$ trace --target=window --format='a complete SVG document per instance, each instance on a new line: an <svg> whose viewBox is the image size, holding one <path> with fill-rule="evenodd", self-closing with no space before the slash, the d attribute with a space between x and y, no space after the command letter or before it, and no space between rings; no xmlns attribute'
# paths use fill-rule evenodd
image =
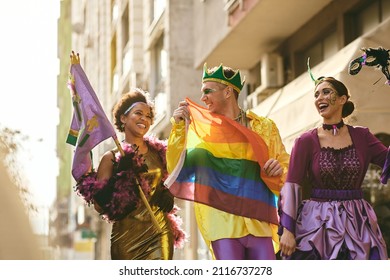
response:
<svg viewBox="0 0 390 280"><path fill-rule="evenodd" d="M125 49L126 46L129 40L129 10L128 5L127 5L124 11L121 19L122 39L122 50Z"/></svg>
<svg viewBox="0 0 390 280"><path fill-rule="evenodd" d="M112 93L116 93L116 92L118 89L118 82L119 80L117 70L117 49L116 51L117 45L116 39L116 35L115 33L111 41L111 84Z"/></svg>
<svg viewBox="0 0 390 280"><path fill-rule="evenodd" d="M129 49L129 43L130 37L129 28L130 24L129 17L129 6L127 5L122 15L121 20L121 27L122 41L121 39L122 45L122 74L126 75L130 71L133 59L132 57L132 53Z"/></svg>
<svg viewBox="0 0 390 280"><path fill-rule="evenodd" d="M166 0L153 0L151 6L151 17L152 15L151 22L152 22L156 21L161 15L165 9L166 4Z"/></svg>
<svg viewBox="0 0 390 280"><path fill-rule="evenodd" d="M363 9L358 13L356 18L357 22L356 23L358 35L360 36L368 32L374 28L380 23L379 12L379 3L380 2L376 1Z"/></svg>
<svg viewBox="0 0 390 280"><path fill-rule="evenodd" d="M154 74L153 89L155 101L156 114L157 112L156 119L165 112L166 108L167 100L165 89L165 82L167 75L167 54L164 48L164 36L161 36L158 40L155 46L154 51Z"/></svg>
<svg viewBox="0 0 390 280"><path fill-rule="evenodd" d="M310 45L310 47L303 51L300 56L301 57L300 61L306 61L309 56L310 58L310 66L312 67L327 59L338 52L339 46L337 39L337 32L332 30L327 36L323 37L319 40ZM302 64L299 73L303 73L306 70L305 65Z"/></svg>
<svg viewBox="0 0 390 280"><path fill-rule="evenodd" d="M354 13L352 13L352 18L355 18L352 22L353 26L355 30L356 37L352 38L353 39L366 33L373 29L379 24L385 20L390 17L390 1L386 0L376 0L374 1L369 1L367 5L362 7Z"/></svg>
<svg viewBox="0 0 390 280"><path fill-rule="evenodd" d="M112 0L111 3L111 18L113 22L117 20L118 16L118 6L115 2L115 0Z"/></svg>
<svg viewBox="0 0 390 280"><path fill-rule="evenodd" d="M155 64L156 66L155 71L156 83L156 88L157 92L162 91L164 91L165 84L165 80L167 75L167 54L164 48L163 42L164 38L162 35L156 44L155 49Z"/></svg>
<svg viewBox="0 0 390 280"><path fill-rule="evenodd" d="M337 34L338 33L334 32L329 35L330 36L325 37L322 43L323 43L323 58L324 60L327 59L338 52L339 48L338 47Z"/></svg>
<svg viewBox="0 0 390 280"><path fill-rule="evenodd" d="M382 0L381 3L381 21L383 21L390 17L390 1L386 0Z"/></svg>

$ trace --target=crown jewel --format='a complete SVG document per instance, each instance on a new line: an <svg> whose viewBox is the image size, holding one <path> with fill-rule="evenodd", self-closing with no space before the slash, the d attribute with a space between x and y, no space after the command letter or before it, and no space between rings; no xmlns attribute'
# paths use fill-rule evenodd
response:
<svg viewBox="0 0 390 280"><path fill-rule="evenodd" d="M207 67L207 63L204 64L204 65L202 82L212 81L224 84L228 86L232 86L239 94L241 90L242 89L245 82L245 76L243 81L241 83L241 77L240 70L233 71L236 73L230 78L227 78L224 74L222 62L220 65L215 71L211 73L211 72Z"/></svg>

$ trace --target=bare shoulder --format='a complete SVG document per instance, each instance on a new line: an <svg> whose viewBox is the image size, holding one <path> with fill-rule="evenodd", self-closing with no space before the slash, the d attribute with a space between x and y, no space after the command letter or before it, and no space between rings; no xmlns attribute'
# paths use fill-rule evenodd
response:
<svg viewBox="0 0 390 280"><path fill-rule="evenodd" d="M115 153L111 150L106 152L105 153L102 157L97 171L98 177L100 179L106 179L110 177L111 177L113 170L113 164L115 157Z"/></svg>
<svg viewBox="0 0 390 280"><path fill-rule="evenodd" d="M114 158L114 157L117 152L117 150L109 150L105 152L103 156L103 157Z"/></svg>

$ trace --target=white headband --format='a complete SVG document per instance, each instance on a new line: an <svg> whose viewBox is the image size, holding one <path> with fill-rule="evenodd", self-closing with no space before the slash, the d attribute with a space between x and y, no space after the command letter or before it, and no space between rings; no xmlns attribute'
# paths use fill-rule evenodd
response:
<svg viewBox="0 0 390 280"><path fill-rule="evenodd" d="M130 106L124 113L124 115L126 115L130 112L133 107L141 103L148 105L144 102L136 102L131 105Z"/></svg>

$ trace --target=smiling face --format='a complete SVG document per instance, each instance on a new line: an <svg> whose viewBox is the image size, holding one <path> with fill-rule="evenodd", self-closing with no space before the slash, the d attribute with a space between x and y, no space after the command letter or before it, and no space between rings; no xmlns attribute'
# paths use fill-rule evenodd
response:
<svg viewBox="0 0 390 280"><path fill-rule="evenodd" d="M210 112L220 114L224 114L227 105L226 92L226 91L228 87L222 84L215 82L204 82L202 85L201 92L202 90L202 95L200 100L204 103Z"/></svg>
<svg viewBox="0 0 390 280"><path fill-rule="evenodd" d="M342 110L343 106L347 100L347 98L345 95L339 96L336 90L331 83L325 81L320 83L316 88L314 95L315 101L315 105L319 113L324 119L329 121L324 121L325 123L329 122L331 123L335 123L339 122L342 118Z"/></svg>
<svg viewBox="0 0 390 280"><path fill-rule="evenodd" d="M125 127L125 132L128 132L137 137L143 137L148 131L152 123L153 119L153 115L150 107L148 104L141 102L136 102L127 113L121 116L121 120Z"/></svg>

